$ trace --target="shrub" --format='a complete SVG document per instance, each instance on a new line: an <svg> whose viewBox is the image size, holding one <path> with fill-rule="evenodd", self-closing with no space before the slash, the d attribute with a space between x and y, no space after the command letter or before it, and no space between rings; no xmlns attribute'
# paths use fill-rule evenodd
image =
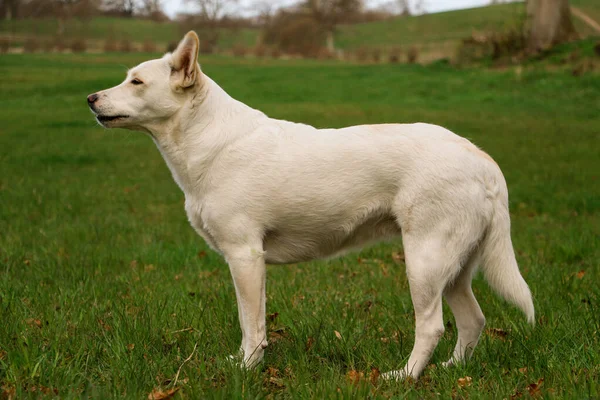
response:
<svg viewBox="0 0 600 400"><path fill-rule="evenodd" d="M326 37L325 33L319 24L312 16L289 12L280 12L265 29L264 36L264 42L272 45L285 53L299 55L306 57L316 57L324 46Z"/></svg>
<svg viewBox="0 0 600 400"><path fill-rule="evenodd" d="M54 40L54 48L59 52L63 52L67 47L67 46L62 36L56 36Z"/></svg>
<svg viewBox="0 0 600 400"><path fill-rule="evenodd" d="M71 42L71 46L70 47L73 53L81 53L85 52L87 48L87 44L85 40L83 39L76 39Z"/></svg>
<svg viewBox="0 0 600 400"><path fill-rule="evenodd" d="M117 52L118 48L118 45L116 40L111 36L109 36L104 43L104 47L103 48L104 52L110 53L111 52Z"/></svg>
<svg viewBox="0 0 600 400"><path fill-rule="evenodd" d="M199 52L202 54L206 55L213 54L215 51L216 43L217 42L209 39L204 39L206 40L200 40L200 47Z"/></svg>
<svg viewBox="0 0 600 400"><path fill-rule="evenodd" d="M254 48L254 55L257 57L265 57L269 55L269 49L265 46L261 44Z"/></svg>
<svg viewBox="0 0 600 400"><path fill-rule="evenodd" d="M233 45L232 52L235 57L241 57L239 58L245 57L248 52L248 49L244 46L240 44Z"/></svg>
<svg viewBox="0 0 600 400"><path fill-rule="evenodd" d="M33 53L38 50L40 46L39 41L36 37L31 37L27 38L24 44L24 52L29 53Z"/></svg>
<svg viewBox="0 0 600 400"><path fill-rule="evenodd" d="M133 50L131 41L127 39L124 39L120 42L119 47L119 51L125 53L131 52Z"/></svg>
<svg viewBox="0 0 600 400"><path fill-rule="evenodd" d="M401 58L402 52L400 47L395 47L390 50L388 57L388 62L394 64L399 63Z"/></svg>
<svg viewBox="0 0 600 400"><path fill-rule="evenodd" d="M368 48L363 46L364 47L359 47L355 52L355 56L358 62L367 62L369 59L369 53L370 53Z"/></svg>
<svg viewBox="0 0 600 400"><path fill-rule="evenodd" d="M6 53L8 52L10 47L10 43L11 43L9 38L0 38L0 53Z"/></svg>
<svg viewBox="0 0 600 400"><path fill-rule="evenodd" d="M407 62L411 64L413 64L417 62L418 61L419 51L417 47L413 45L413 46L410 47L407 52Z"/></svg>
<svg viewBox="0 0 600 400"><path fill-rule="evenodd" d="M148 39L144 41L142 48L143 52L152 53L156 52L156 46L154 42L152 40Z"/></svg>
<svg viewBox="0 0 600 400"><path fill-rule="evenodd" d="M275 59L278 59L282 57L283 53L278 47L277 47L273 49L271 53L271 57Z"/></svg>
<svg viewBox="0 0 600 400"><path fill-rule="evenodd" d="M178 43L176 42L169 42L167 46L166 51L170 53L174 52L177 47Z"/></svg>
<svg viewBox="0 0 600 400"><path fill-rule="evenodd" d="M374 48L373 50L372 48L371 55L372 61L376 63L380 63L381 61L382 56L382 52L380 49Z"/></svg>

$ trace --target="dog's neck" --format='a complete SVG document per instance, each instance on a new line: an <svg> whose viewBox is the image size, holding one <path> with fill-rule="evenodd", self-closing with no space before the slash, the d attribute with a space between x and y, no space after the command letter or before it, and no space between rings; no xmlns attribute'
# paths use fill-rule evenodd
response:
<svg viewBox="0 0 600 400"><path fill-rule="evenodd" d="M185 105L170 119L148 127L151 135L172 173L175 180L186 195L199 193L211 166L215 158L229 145L259 125L261 120L267 118L263 113L248 106L232 98L218 85L206 75L201 74L194 88L188 89L193 91Z"/></svg>

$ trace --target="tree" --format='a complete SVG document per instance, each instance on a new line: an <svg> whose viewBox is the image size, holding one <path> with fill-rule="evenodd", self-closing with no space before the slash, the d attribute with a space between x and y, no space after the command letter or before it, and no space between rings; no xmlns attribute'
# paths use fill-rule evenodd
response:
<svg viewBox="0 0 600 400"><path fill-rule="evenodd" d="M238 4L238 0L186 0L186 2L194 4L198 7L199 11L197 18L193 18L192 24L196 30L200 40L200 51L203 53L211 53L218 42L219 36L219 31L220 23L229 15L233 12L233 8Z"/></svg>
<svg viewBox="0 0 600 400"><path fill-rule="evenodd" d="M19 18L19 7L20 3L19 0L0 0L0 18L8 20L15 19Z"/></svg>
<svg viewBox="0 0 600 400"><path fill-rule="evenodd" d="M529 23L528 30L528 49L531 51L537 51L542 50L577 37L577 33L572 22L570 9L568 0L527 0L527 11Z"/></svg>
<svg viewBox="0 0 600 400"><path fill-rule="evenodd" d="M362 12L363 8L363 0L308 0L306 6L310 11L313 17L318 24L326 33L328 50L332 52L334 51L333 35L338 25L351 19Z"/></svg>
<svg viewBox="0 0 600 400"><path fill-rule="evenodd" d="M102 7L107 13L125 17L133 17L134 13L137 9L136 0L104 0Z"/></svg>

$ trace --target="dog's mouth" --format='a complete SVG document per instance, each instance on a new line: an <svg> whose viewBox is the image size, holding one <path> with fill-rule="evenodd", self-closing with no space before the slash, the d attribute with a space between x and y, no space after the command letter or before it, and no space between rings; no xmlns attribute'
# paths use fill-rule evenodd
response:
<svg viewBox="0 0 600 400"><path fill-rule="evenodd" d="M103 115L97 115L97 120L102 123L107 122L115 121L115 120L128 118L128 116L124 115L109 116Z"/></svg>

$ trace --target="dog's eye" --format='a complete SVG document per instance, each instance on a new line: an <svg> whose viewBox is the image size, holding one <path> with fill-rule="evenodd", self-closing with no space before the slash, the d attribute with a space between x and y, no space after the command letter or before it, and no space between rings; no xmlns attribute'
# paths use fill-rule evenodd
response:
<svg viewBox="0 0 600 400"><path fill-rule="evenodd" d="M140 85L144 83L140 80L136 78L132 80L131 83L135 85Z"/></svg>

